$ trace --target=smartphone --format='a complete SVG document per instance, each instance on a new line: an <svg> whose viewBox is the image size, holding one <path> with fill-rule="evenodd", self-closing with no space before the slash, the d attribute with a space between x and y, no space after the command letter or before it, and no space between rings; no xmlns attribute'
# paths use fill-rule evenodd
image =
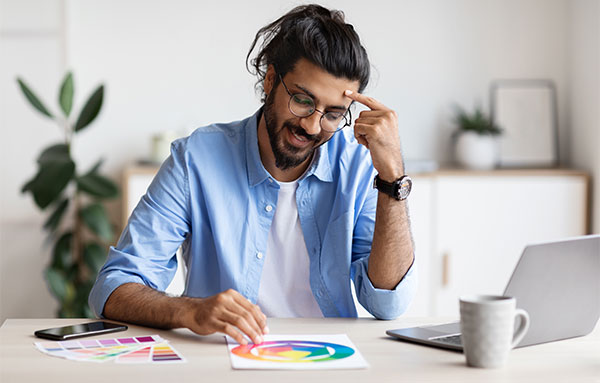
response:
<svg viewBox="0 0 600 383"><path fill-rule="evenodd" d="M75 338L115 332L127 330L128 327L125 325L103 321L96 321L94 322L84 323L75 325L39 330L35 331L34 335L41 338L56 340L66 340Z"/></svg>

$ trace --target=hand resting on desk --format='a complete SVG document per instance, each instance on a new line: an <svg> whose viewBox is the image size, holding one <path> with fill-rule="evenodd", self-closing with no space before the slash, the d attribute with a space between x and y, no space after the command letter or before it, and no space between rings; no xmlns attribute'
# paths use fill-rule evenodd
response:
<svg viewBox="0 0 600 383"><path fill-rule="evenodd" d="M135 283L126 283L115 289L106 302L103 313L106 318L151 327L167 329L184 327L200 335L208 335L216 332L220 332L230 336L241 344L247 344L244 334L255 343L262 343L262 335L268 333L266 317L257 305L253 304L235 290L230 289L210 297L204 298L178 297L170 297L147 286Z"/></svg>

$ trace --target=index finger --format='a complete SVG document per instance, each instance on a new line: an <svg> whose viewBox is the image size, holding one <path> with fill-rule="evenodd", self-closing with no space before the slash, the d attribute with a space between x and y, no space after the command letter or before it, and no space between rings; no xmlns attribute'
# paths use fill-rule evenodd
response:
<svg viewBox="0 0 600 383"><path fill-rule="evenodd" d="M258 306L252 303L241 294L235 290L234 298L236 302L251 314L255 321L260 327L263 333L267 333L268 331L266 320L266 316L262 312Z"/></svg>
<svg viewBox="0 0 600 383"><path fill-rule="evenodd" d="M345 95L353 100L358 102L368 107L373 110L387 110L388 108L384 105L375 99L357 92L354 92L350 90L346 90L344 93Z"/></svg>

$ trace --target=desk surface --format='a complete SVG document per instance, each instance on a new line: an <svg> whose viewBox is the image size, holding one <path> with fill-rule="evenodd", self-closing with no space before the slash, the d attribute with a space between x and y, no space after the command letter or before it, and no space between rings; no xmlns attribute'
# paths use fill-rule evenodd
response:
<svg viewBox="0 0 600 383"><path fill-rule="evenodd" d="M111 362L101 364L69 361L44 355L32 345L38 339L33 336L34 329L62 326L87 321L68 319L7 319L0 329L0 379L1 383L18 382L115 382L120 381L153 382L240 382L244 381L319 382L410 382L418 381L439 382L512 382L516 381L537 382L600 382L600 325L589 336L513 350L506 367L499 369L479 369L466 367L463 354L401 342L385 336L385 330L429 323L444 323L443 319L402 318L394 321L380 321L372 319L269 319L269 326L273 334L321 334L346 333L370 364L370 368L362 370L300 371L244 371L232 370L223 335L214 335L202 337L184 329L163 331L130 325L127 335L159 334L166 339L189 361L185 364L157 365L122 365ZM117 335L108 334L97 338L109 338Z"/></svg>

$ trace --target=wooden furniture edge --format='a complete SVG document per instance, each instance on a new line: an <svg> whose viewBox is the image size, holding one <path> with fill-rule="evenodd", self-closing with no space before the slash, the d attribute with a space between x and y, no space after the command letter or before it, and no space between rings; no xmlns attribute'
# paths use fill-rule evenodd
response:
<svg viewBox="0 0 600 383"><path fill-rule="evenodd" d="M418 172L410 175L416 177L426 177L449 176L464 176L468 177L473 176L581 176L589 178L589 173L583 170L566 168L540 169L525 169L527 168L514 169L475 170L450 168L427 172Z"/></svg>

